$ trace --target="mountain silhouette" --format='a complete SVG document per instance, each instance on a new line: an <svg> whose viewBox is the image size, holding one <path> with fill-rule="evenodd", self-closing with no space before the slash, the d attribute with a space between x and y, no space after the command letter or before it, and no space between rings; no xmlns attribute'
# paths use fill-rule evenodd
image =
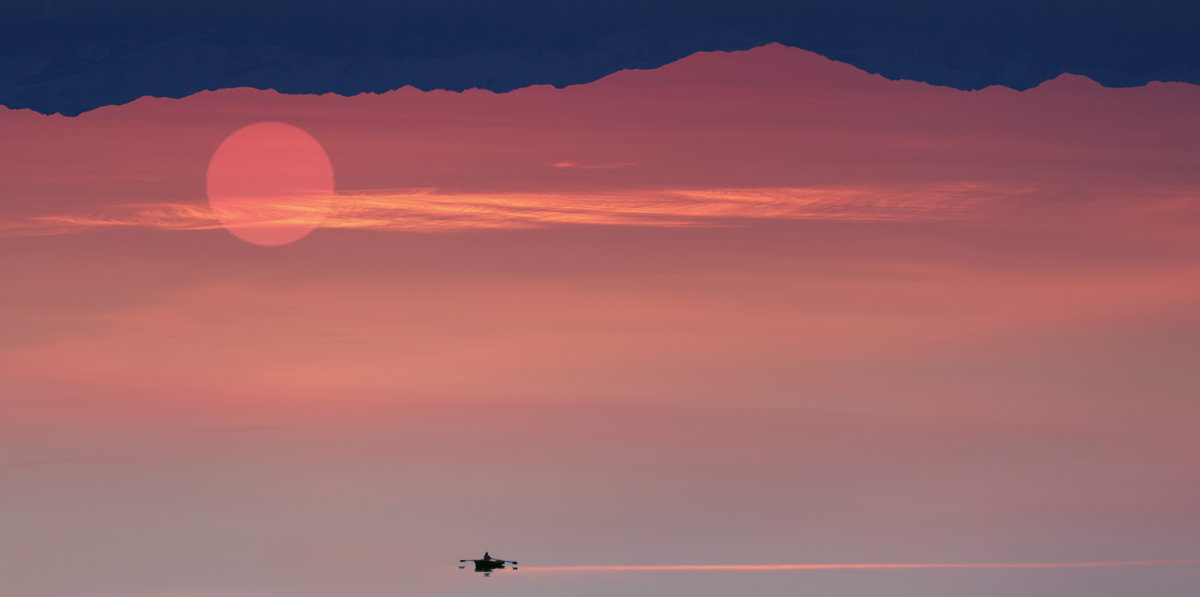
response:
<svg viewBox="0 0 1200 597"><path fill-rule="evenodd" d="M589 82L619 70L654 68L699 51L745 49L773 42L808 50L893 79L908 79L967 90L999 85L1024 90L1066 72L1085 75L1106 86L1136 86L1152 81L1200 82L1200 4L1187 0L1138 3L1132 1L984 0L969 2L922 0L702 0L649 2L625 0L444 0L436 3L357 0L335 2L127 0L62 0L9 7L0 23L0 105L73 116L101 106L126 103L142 96L181 97L203 90L246 87L307 94L382 92L410 85L423 90L485 88L499 93L534 84L565 86Z"/></svg>

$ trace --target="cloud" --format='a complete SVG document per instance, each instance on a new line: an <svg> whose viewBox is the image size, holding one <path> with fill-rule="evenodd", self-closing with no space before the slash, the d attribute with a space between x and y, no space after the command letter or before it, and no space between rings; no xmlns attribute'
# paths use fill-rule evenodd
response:
<svg viewBox="0 0 1200 597"><path fill-rule="evenodd" d="M1009 563L848 563L826 564L752 564L730 565L622 565L542 566L524 567L531 570L553 572L608 572L631 571L814 571L837 570L893 570L916 569L1034 569L1057 568L1095 568L1200 565L1200 560L1145 560L1139 561L1045 562Z"/></svg>
<svg viewBox="0 0 1200 597"><path fill-rule="evenodd" d="M1004 210L1007 202L1033 192L1031 187L1016 185L988 185L959 182L943 184L877 187L842 186L681 189L645 189L567 193L540 192L454 193L431 188L339 194L331 206L283 203L263 206L255 226L307 226L318 222L325 228L423 232L445 232L470 229L513 229L569 224L666 227L715 226L738 220L931 221L968 219ZM124 227L169 230L204 230L222 228L215 212L203 203L152 202L117 205L98 211L41 215L0 223L0 233L7 236L68 234L87 230Z"/></svg>
<svg viewBox="0 0 1200 597"><path fill-rule="evenodd" d="M61 458L51 458L36 460L31 460L12 462L0 462L0 470L19 469L40 467L45 465L68 464L83 462L87 462L96 460L95 458L75 457L65 457Z"/></svg>
<svg viewBox="0 0 1200 597"><path fill-rule="evenodd" d="M197 590L178 589L155 592L143 593L139 597L262 597L273 593L261 590Z"/></svg>
<svg viewBox="0 0 1200 597"><path fill-rule="evenodd" d="M550 164L553 168L565 169L604 170L628 167L636 165L636 162L621 162L599 163L584 163L569 161L558 161Z"/></svg>

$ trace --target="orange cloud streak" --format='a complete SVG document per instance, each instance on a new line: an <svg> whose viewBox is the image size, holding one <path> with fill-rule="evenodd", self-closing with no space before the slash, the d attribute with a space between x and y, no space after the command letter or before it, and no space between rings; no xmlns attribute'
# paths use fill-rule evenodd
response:
<svg viewBox="0 0 1200 597"><path fill-rule="evenodd" d="M563 224L577 224L672 227L713 225L725 219L839 220L846 221L924 221L954 219L996 213L1005 200L1031 193L1030 187L949 183L933 185L882 188L824 187L791 187L639 190L571 193L448 193L427 189L337 195L333 208L281 201L277 204L260 206L258 226L319 226L329 228L432 232L486 228L524 228ZM42 215L0 224L0 232L9 235L55 235L100 228L129 227L175 230L201 230L221 228L217 213L202 203L162 203L120 204L98 212Z"/></svg>

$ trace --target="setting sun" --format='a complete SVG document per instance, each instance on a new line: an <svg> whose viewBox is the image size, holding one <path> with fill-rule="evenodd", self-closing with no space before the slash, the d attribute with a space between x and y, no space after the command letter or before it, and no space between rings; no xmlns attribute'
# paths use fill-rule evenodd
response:
<svg viewBox="0 0 1200 597"><path fill-rule="evenodd" d="M322 146L309 134L297 127L279 122L260 122L239 129L224 140L213 155L207 173L207 192L211 209L223 226L233 234L250 243L267 246L279 246L298 240L319 226L330 206L334 191L333 169Z"/></svg>

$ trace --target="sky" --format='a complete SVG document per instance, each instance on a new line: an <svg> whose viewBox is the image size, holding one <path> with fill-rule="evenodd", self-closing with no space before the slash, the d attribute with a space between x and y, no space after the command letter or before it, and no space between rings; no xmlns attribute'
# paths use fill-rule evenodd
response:
<svg viewBox="0 0 1200 597"><path fill-rule="evenodd" d="M763 570L552 570L552 566L1148 562L1200 560L1199 404L1200 314L1200 87L1181 82L1112 89L1066 74L1025 91L992 86L975 92L883 78L796 48L770 45L745 51L698 53L658 69L621 71L584 85L456 92L404 88L376 95L289 95L240 87L104 107L72 117L0 108L0 566L7 590L23 597L373 597L387 595L945 595L1178 596L1200 582L1195 563L1082 568ZM269 205L269 224L288 233L263 241L222 208L222 198L255 181L285 185L292 175L303 195L332 182L332 199L290 195ZM487 551L523 565L485 579L454 564ZM267 163L236 148L266 129Z"/></svg>

